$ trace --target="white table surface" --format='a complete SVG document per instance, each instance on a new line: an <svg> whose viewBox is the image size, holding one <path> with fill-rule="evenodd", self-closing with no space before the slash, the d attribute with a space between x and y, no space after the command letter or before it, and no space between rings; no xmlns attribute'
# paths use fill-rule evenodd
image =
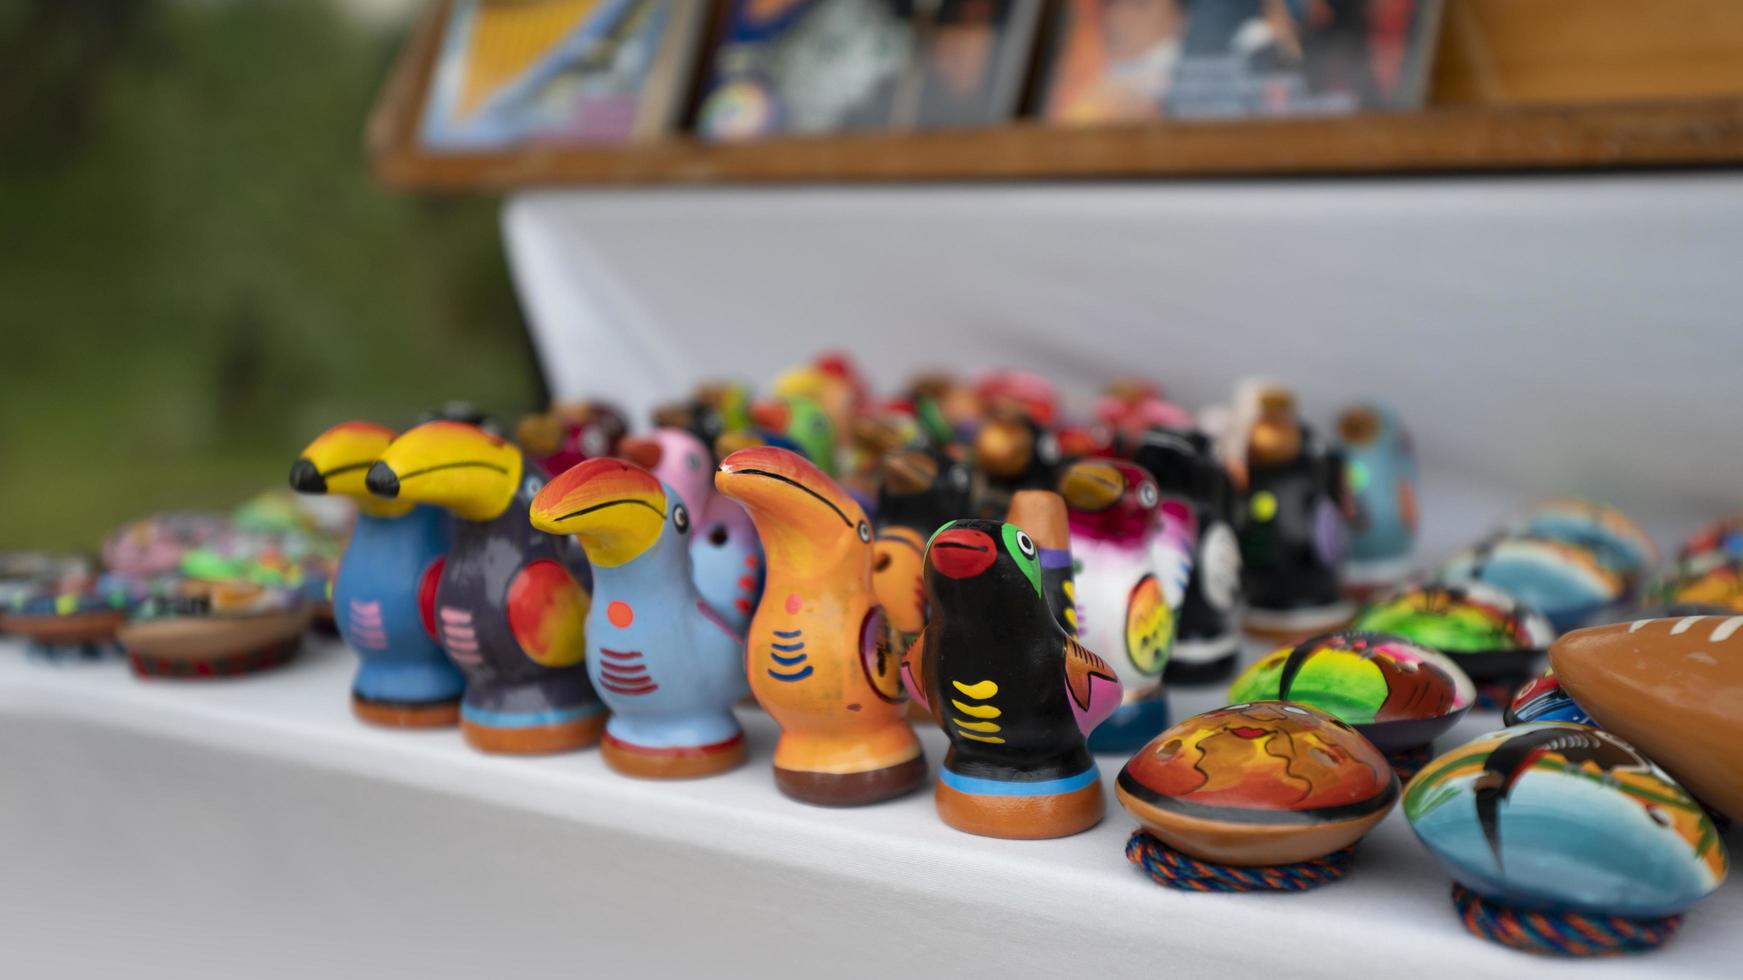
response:
<svg viewBox="0 0 1743 980"><path fill-rule="evenodd" d="M1743 958L1743 884L1734 879L1692 912L1681 934L1651 957L1592 963L1548 962L1488 945L1464 933L1448 900L1448 882L1396 811L1364 841L1349 879L1309 894L1180 894L1152 885L1121 853L1132 823L1116 805L1098 828L1064 840L1013 843L960 834L937 820L929 792L862 809L822 810L787 801L774 790L768 767L775 729L761 712L745 710L751 761L727 776L667 785L614 776L594 751L524 760L473 753L455 731L403 734L364 727L348 714L350 655L333 643L315 643L288 668L252 677L204 683L136 680L121 663L53 666L30 661L8 640L0 657L0 976L445 977L612 976L953 976L1330 976L1658 975L1736 977ZM1175 690L1176 717L1221 704L1220 688ZM1465 719L1454 740L1498 726L1494 715ZM942 758L942 735L925 732L929 762ZM1123 759L1102 758L1104 781L1110 783Z"/></svg>

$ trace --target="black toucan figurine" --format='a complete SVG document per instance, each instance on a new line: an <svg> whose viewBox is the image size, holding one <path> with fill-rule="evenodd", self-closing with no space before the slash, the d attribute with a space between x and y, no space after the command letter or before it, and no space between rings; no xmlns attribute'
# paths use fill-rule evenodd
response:
<svg viewBox="0 0 1743 980"><path fill-rule="evenodd" d="M584 556L568 537L557 538L534 529L529 520L530 503L547 481L545 471L513 444L477 426L455 421L433 421L415 427L388 444L366 475L366 486L375 496L439 505L455 515L453 543L434 595L434 625L442 646L468 679L461 709L461 727L470 744L486 752L529 754L572 750L597 742L606 714L586 674L584 624L591 600L581 582L591 582Z"/></svg>
<svg viewBox="0 0 1743 980"><path fill-rule="evenodd" d="M927 540L943 523L971 515L972 475L968 466L940 450L928 447L897 450L885 455L879 466L873 584L878 600L905 648L925 624L926 612L922 578L922 558Z"/></svg>
<svg viewBox="0 0 1743 980"><path fill-rule="evenodd" d="M1194 511L1197 527L1194 558L1177 622L1175 643L1164 675L1167 683L1207 683L1222 679L1234 670L1240 641L1235 619L1240 595L1241 558L1236 530L1236 496L1230 476L1216 457L1211 439L1199 430L1153 427L1143 434L1132 459L1155 479L1162 497L1182 500Z"/></svg>
<svg viewBox="0 0 1743 980"><path fill-rule="evenodd" d="M1064 836L1085 830L1100 821L1105 809L1098 770L1086 744L1087 735L1121 703L1121 687L1113 668L1068 635L1055 619L1045 596L1038 548L1029 535L1012 523L971 519L950 522L933 535L926 552L925 584L932 617L904 659L903 676L909 690L948 735L951 744L935 792L940 818L957 829L988 836L1032 839Z"/></svg>
<svg viewBox="0 0 1743 980"><path fill-rule="evenodd" d="M1574 764L1592 763L1605 773L1617 770L1651 771L1651 764L1632 747L1601 731L1572 725L1558 725L1522 732L1495 746L1486 759L1482 771L1472 783L1479 823L1498 870L1503 867L1499 817L1501 804L1506 802L1517 780L1542 757L1554 754Z"/></svg>
<svg viewBox="0 0 1743 980"><path fill-rule="evenodd" d="M982 478L978 511L982 516L997 517L1006 514L1014 492L1027 489L1053 489L1057 484L1064 460L1059 440L1052 431L1025 413L1010 407L1000 407L978 430L974 439L974 463Z"/></svg>

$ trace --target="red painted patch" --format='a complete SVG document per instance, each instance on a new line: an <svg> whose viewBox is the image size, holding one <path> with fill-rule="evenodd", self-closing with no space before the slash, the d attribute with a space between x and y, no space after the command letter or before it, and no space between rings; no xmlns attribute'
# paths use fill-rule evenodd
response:
<svg viewBox="0 0 1743 980"><path fill-rule="evenodd" d="M795 614L799 613L803 606L803 598L797 593L790 593L785 600L785 610L790 614Z"/></svg>
<svg viewBox="0 0 1743 980"><path fill-rule="evenodd" d="M741 598L735 601L735 607L742 613L749 614L752 610L752 606L749 600Z"/></svg>
<svg viewBox="0 0 1743 980"><path fill-rule="evenodd" d="M759 567L759 560L757 556L753 555L745 556L744 563L746 567L754 570Z"/></svg>
<svg viewBox="0 0 1743 980"><path fill-rule="evenodd" d="M746 575L739 578L737 584L740 589L748 592L756 588L757 581L755 576Z"/></svg>
<svg viewBox="0 0 1743 980"><path fill-rule="evenodd" d="M435 600L442 572L445 565L445 558L439 558L432 561L424 570L421 576L418 594L419 613L423 625L433 642L440 643L436 618Z"/></svg>
<svg viewBox="0 0 1743 980"><path fill-rule="evenodd" d="M627 603L620 601L612 601L607 608L607 617L611 624L619 628L627 628L633 623L634 615L632 607Z"/></svg>

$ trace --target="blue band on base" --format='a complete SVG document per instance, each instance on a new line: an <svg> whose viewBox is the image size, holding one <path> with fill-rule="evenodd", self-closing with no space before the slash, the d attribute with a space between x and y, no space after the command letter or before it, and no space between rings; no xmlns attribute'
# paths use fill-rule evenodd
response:
<svg viewBox="0 0 1743 980"><path fill-rule="evenodd" d="M939 779L947 786L962 793L986 796L1045 796L1060 795L1077 791L1099 780L1099 769L1092 764L1090 768L1074 776L1037 782L1020 782L997 780L961 775L941 766Z"/></svg>

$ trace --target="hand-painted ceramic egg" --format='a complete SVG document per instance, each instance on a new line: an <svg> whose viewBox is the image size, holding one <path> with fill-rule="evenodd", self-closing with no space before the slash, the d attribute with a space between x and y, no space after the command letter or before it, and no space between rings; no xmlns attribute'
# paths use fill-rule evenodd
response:
<svg viewBox="0 0 1743 980"><path fill-rule="evenodd" d="M1542 613L1559 632L1579 627L1621 600L1627 592L1627 582L1617 569L1607 566L1598 553L1578 545L1546 537L1503 536L1452 557L1436 573L1436 580L1452 585L1475 581L1492 585Z"/></svg>
<svg viewBox="0 0 1743 980"><path fill-rule="evenodd" d="M1322 635L1275 651L1253 664L1234 681L1228 694L1231 701L1285 700L1314 707L1348 723L1383 751L1391 752L1426 745L1457 722L1476 700L1471 680L1448 657L1399 637L1384 634L1346 631Z"/></svg>
<svg viewBox="0 0 1743 980"><path fill-rule="evenodd" d="M1372 603L1358 615L1351 629L1392 634L1448 655L1470 677L1479 679L1516 674L1528 670L1555 637L1548 620L1503 592L1477 582L1457 586L1423 585L1405 587Z"/></svg>
<svg viewBox="0 0 1743 980"><path fill-rule="evenodd" d="M1416 491L1417 466L1410 436L1394 413L1381 406L1367 404L1350 407L1337 417L1336 444L1342 455L1346 487L1351 499L1349 550L1343 570L1345 586L1383 588L1403 578L1407 571L1419 521Z"/></svg>
<svg viewBox="0 0 1743 980"><path fill-rule="evenodd" d="M1166 730L1132 757L1118 777L1116 793L1121 803L1147 831L1178 851L1206 860L1235 865L1279 865L1314 859L1353 844L1384 817L1399 796L1398 781L1384 755L1350 726L1315 708L1281 701L1260 701L1217 709L1189 719Z"/></svg>
<svg viewBox="0 0 1743 980"><path fill-rule="evenodd" d="M1404 793L1404 811L1419 839L1457 881L1481 895L1518 907L1648 918L1676 914L1717 887L1727 872L1727 855L1715 827L1699 804L1641 753L1611 733L1572 723L1534 722L1488 734L1435 759L1412 780Z"/></svg>
<svg viewBox="0 0 1743 980"><path fill-rule="evenodd" d="M1565 635L1551 647L1550 660L1563 686L1605 728L1639 746L1707 804L1735 819L1743 819L1743 755L1737 748L1743 741L1743 615L1644 620L1584 629Z"/></svg>
<svg viewBox="0 0 1743 980"><path fill-rule="evenodd" d="M1538 721L1561 721L1596 726L1590 715L1565 691L1552 668L1533 678L1518 690L1503 714L1504 724L1511 726Z"/></svg>
<svg viewBox="0 0 1743 980"><path fill-rule="evenodd" d="M1636 580L1658 561L1657 547L1641 528L1625 514L1613 507L1575 498L1561 498L1544 502L1514 522L1508 529L1511 535L1554 539L1582 547L1597 554L1603 564L1631 581Z"/></svg>

